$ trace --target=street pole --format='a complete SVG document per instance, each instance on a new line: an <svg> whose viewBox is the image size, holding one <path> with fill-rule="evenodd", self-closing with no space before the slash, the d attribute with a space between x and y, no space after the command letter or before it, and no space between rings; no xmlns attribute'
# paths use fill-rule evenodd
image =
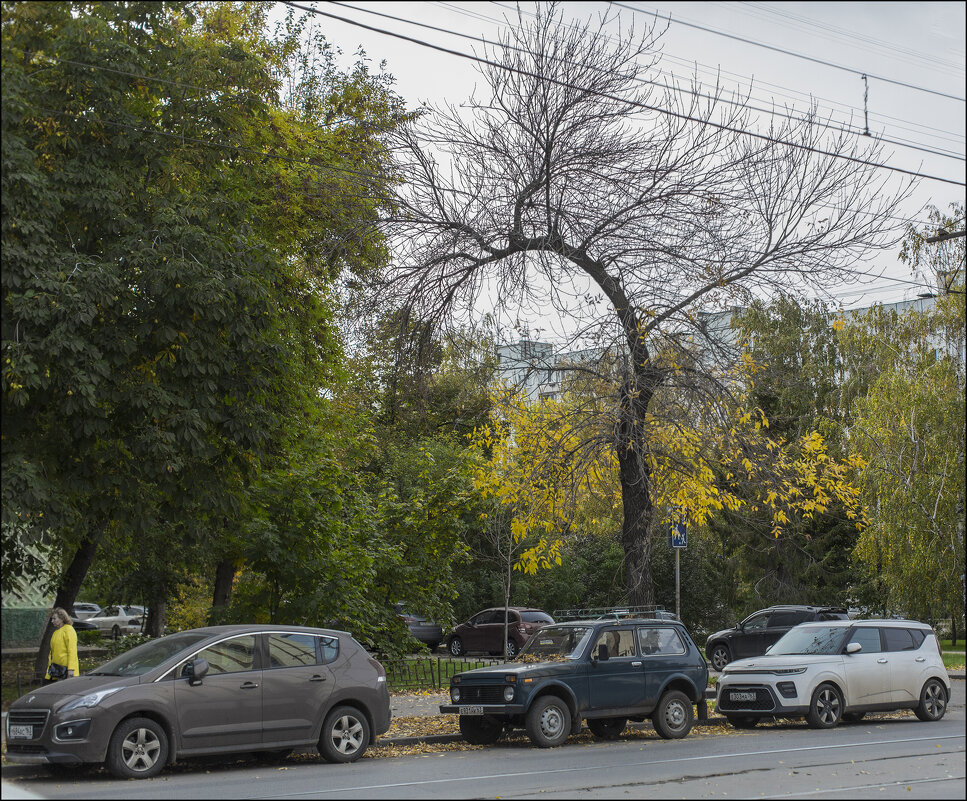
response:
<svg viewBox="0 0 967 801"><path fill-rule="evenodd" d="M680 548L675 548L675 586L676 608L676 616L681 621L680 608Z"/></svg>

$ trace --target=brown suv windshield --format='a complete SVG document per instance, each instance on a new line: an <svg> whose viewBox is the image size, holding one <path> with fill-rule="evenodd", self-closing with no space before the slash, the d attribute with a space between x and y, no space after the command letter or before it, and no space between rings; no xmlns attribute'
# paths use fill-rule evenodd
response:
<svg viewBox="0 0 967 801"><path fill-rule="evenodd" d="M141 645L103 664L87 675L130 676L141 675L157 667L170 658L197 643L208 638L208 634L186 632L167 636Z"/></svg>

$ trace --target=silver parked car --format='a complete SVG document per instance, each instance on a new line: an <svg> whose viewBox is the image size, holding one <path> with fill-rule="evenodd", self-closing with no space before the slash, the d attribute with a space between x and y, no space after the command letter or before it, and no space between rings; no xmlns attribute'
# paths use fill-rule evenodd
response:
<svg viewBox="0 0 967 801"><path fill-rule="evenodd" d="M84 620L91 617L101 611L101 607L95 603L76 602L73 607L74 613L71 617L75 620Z"/></svg>
<svg viewBox="0 0 967 801"><path fill-rule="evenodd" d="M111 773L121 778L147 778L158 774L167 763L193 756L253 752L280 759L296 748L315 746L329 762L351 762L361 757L371 743L390 727L390 703L383 666L345 631L294 626L248 624L192 629L153 640L110 660L92 672L36 689L12 703L7 716L7 762L62 766L104 763Z"/></svg>
<svg viewBox="0 0 967 801"><path fill-rule="evenodd" d="M929 625L911 620L831 620L798 624L787 632L766 654L726 664L716 687L718 710L737 728L750 728L766 717L804 717L812 728L832 728L842 721L857 722L867 713L909 709L926 722L943 718L952 690L935 633Z"/></svg>
<svg viewBox="0 0 967 801"><path fill-rule="evenodd" d="M98 627L101 633L116 639L123 635L140 633L143 628L144 620L143 613L132 607L120 606L108 606L86 619Z"/></svg>

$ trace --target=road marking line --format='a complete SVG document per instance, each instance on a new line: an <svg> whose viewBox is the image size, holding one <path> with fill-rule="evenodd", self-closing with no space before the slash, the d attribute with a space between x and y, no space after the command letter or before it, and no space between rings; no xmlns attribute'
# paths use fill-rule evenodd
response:
<svg viewBox="0 0 967 801"><path fill-rule="evenodd" d="M509 778L591 771L608 770L619 767L658 765L680 762L691 762L784 753L878 746L884 745L967 738L967 733L945 736L908 738L893 740L845 743L840 744L774 749L716 755L704 755L677 758L627 762L582 767L527 771L508 773L453 777L371 785L351 786L328 789L315 789L311 791L279 794L273 793L274 798L306 796L321 796L332 793L339 793L458 782L478 781L502 778ZM249 798L260 798L263 796L250 796Z"/></svg>

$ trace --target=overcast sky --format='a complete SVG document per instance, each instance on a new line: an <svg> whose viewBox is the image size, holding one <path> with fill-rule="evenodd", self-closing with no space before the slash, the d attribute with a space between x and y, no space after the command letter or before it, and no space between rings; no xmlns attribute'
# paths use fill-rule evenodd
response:
<svg viewBox="0 0 967 801"><path fill-rule="evenodd" d="M903 216L925 220L920 208L927 203L946 211L952 201L964 202L965 161L965 4L961 2L851 2L771 3L747 2L629 2L566 2L565 13L577 21L610 10L637 27L656 23L656 14L672 20L664 37L661 69L687 81L697 68L700 79L712 85L719 70L724 84L752 91L752 104L807 107L812 98L841 125L864 129L864 73L868 76L869 129L875 134L915 147L887 144L883 160L891 166L926 174ZM328 40L349 55L361 46L376 67L382 60L397 82L397 91L410 104L450 102L457 104L468 98L479 78L473 61L329 18L317 17ZM463 53L471 53L475 45L455 33L494 40L505 18L517 19L513 2L332 2L306 3L322 11ZM837 290L844 308L913 298L927 288L907 283L915 279L893 254L884 252L869 269L886 273L866 286ZM424 26L434 26L453 33L436 31Z"/></svg>

